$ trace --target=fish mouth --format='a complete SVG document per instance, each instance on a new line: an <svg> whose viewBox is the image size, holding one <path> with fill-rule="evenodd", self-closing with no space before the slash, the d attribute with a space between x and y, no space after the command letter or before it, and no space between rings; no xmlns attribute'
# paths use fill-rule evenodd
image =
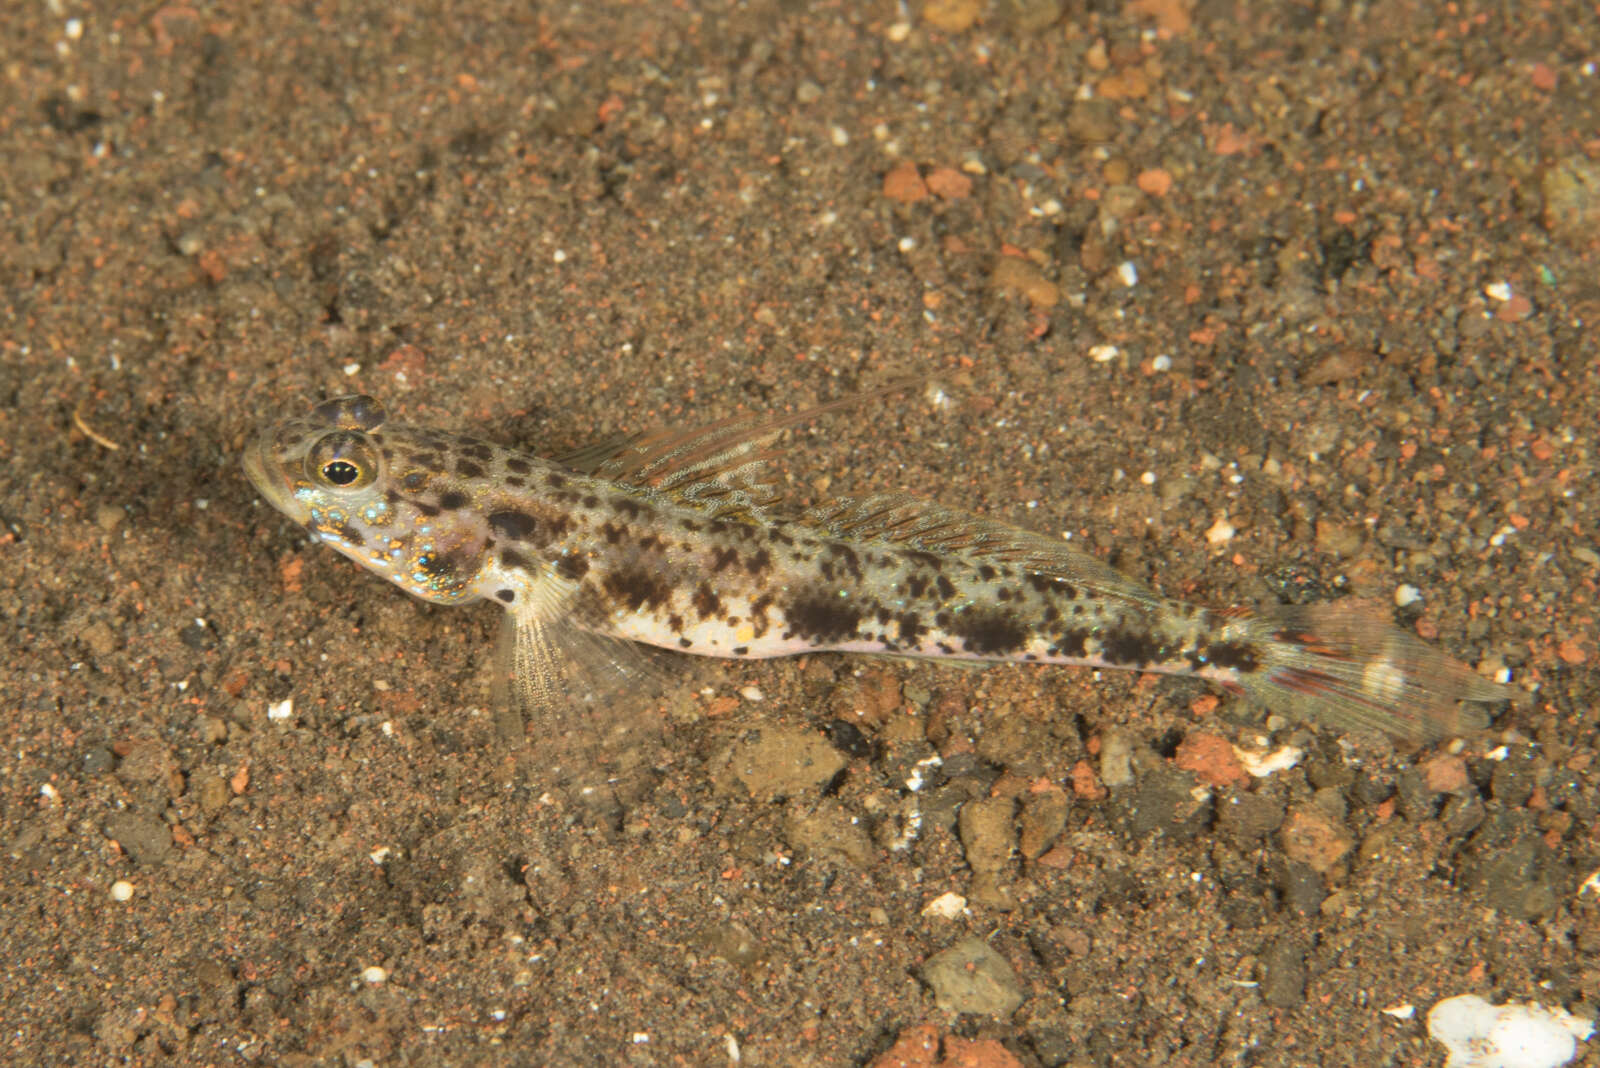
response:
<svg viewBox="0 0 1600 1068"><path fill-rule="evenodd" d="M289 481L268 458L267 453L270 442L263 437L246 450L242 460L242 465L247 476L260 495L275 508L295 520L302 522L309 517L309 513L294 496Z"/></svg>

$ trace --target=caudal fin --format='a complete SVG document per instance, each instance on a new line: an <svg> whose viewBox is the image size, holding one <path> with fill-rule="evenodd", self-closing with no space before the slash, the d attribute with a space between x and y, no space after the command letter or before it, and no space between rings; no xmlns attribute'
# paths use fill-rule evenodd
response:
<svg viewBox="0 0 1600 1068"><path fill-rule="evenodd" d="M1256 667L1235 679L1248 695L1276 711L1340 728L1373 728L1416 741L1429 742L1482 730L1489 720L1484 710L1462 702L1528 701L1527 693L1483 678L1466 665L1396 627L1377 603L1348 600L1329 604L1279 607L1240 617L1228 625L1260 651Z"/></svg>

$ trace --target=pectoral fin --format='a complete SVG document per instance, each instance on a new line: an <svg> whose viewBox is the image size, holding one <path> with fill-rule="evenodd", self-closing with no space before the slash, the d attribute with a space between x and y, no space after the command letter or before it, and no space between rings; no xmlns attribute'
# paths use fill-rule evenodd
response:
<svg viewBox="0 0 1600 1068"><path fill-rule="evenodd" d="M580 623L585 614L586 591L580 583L563 578L551 571L521 585L513 602L508 604L495 659L496 703L513 711L511 722L537 747L537 756L551 785L578 784L588 790L612 780L626 770L650 765L659 749L661 730L655 699L664 677L657 663L634 643L584 630Z"/></svg>

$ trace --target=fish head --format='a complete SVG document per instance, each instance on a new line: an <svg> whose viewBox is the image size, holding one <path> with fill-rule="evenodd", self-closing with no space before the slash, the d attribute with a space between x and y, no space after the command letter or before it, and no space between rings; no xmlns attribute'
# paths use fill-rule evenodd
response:
<svg viewBox="0 0 1600 1068"><path fill-rule="evenodd" d="M386 412L380 401L363 394L329 399L302 415L265 428L246 449L242 464L252 484L273 507L307 530L310 536L374 572L388 577L412 594L437 603L457 603L477 597L471 586L487 547L483 524L468 507L446 511L417 492L425 489L437 500L448 475L417 463L431 445L436 465L441 439L419 445L405 427L385 428Z"/></svg>
<svg viewBox="0 0 1600 1068"><path fill-rule="evenodd" d="M246 450L243 463L248 478L268 502L295 521L322 534L325 524L315 518L359 509L374 499L382 500L387 465L376 435L387 416L381 403L365 394L336 398L318 405L306 415L292 418L264 429Z"/></svg>

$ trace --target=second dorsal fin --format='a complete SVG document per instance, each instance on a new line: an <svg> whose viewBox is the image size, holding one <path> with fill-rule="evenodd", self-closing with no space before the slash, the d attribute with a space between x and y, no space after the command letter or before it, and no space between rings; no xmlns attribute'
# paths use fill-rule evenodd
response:
<svg viewBox="0 0 1600 1068"><path fill-rule="evenodd" d="M1043 535L898 493L854 498L838 498L812 511L806 521L836 538L901 545L937 553L959 553L1017 567L1028 572L1111 592L1125 598L1154 601L1154 594L1096 558L1071 549Z"/></svg>

